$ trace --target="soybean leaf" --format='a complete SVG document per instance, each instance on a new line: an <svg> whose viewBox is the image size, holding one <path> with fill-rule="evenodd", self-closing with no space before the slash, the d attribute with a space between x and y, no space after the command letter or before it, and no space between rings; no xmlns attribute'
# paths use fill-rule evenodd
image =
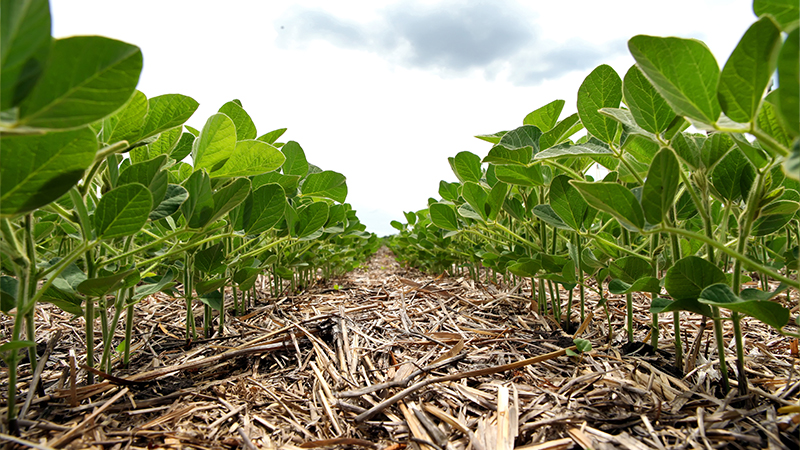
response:
<svg viewBox="0 0 800 450"><path fill-rule="evenodd" d="M188 191L182 186L174 184L168 184L163 199L150 213L148 217L152 222L174 214L186 200L189 196Z"/></svg>
<svg viewBox="0 0 800 450"><path fill-rule="evenodd" d="M713 169L716 164L726 155L734 144L733 140L728 133L714 133L712 136L704 141L701 151L701 160L704 167L708 169Z"/></svg>
<svg viewBox="0 0 800 450"><path fill-rule="evenodd" d="M243 223L245 232L249 234L259 234L272 228L283 218L287 203L284 190L280 185L273 183L269 183L255 189L247 199L245 203Z"/></svg>
<svg viewBox="0 0 800 450"><path fill-rule="evenodd" d="M771 299L789 288L789 284L781 283L776 289L775 291L763 291L759 289L745 289L740 292L740 298L745 301L756 300L766 301Z"/></svg>
<svg viewBox="0 0 800 450"><path fill-rule="evenodd" d="M725 308L734 311L753 317L771 326L777 330L780 330L788 323L790 314L789 310L777 303L769 301L755 300L745 301L735 294L727 284L722 283L709 286L702 291L699 298L700 302L714 306Z"/></svg>
<svg viewBox="0 0 800 450"><path fill-rule="evenodd" d="M327 222L328 216L328 204L324 202L314 202L310 204L302 207L297 210L297 221L294 227L294 237L301 239L312 235L316 232Z"/></svg>
<svg viewBox="0 0 800 450"><path fill-rule="evenodd" d="M530 113L524 118L523 123L525 125L531 125L535 126L543 132L550 130L556 123L566 102L563 100L556 100L537 109Z"/></svg>
<svg viewBox="0 0 800 450"><path fill-rule="evenodd" d="M169 173L169 182L175 184L181 184L192 175L193 169L191 165L187 163L183 162L179 162L174 165L168 169Z"/></svg>
<svg viewBox="0 0 800 450"><path fill-rule="evenodd" d="M458 192L459 182L452 183L442 180L440 180L438 192L442 199L449 201L455 201L459 196Z"/></svg>
<svg viewBox="0 0 800 450"><path fill-rule="evenodd" d="M535 205L532 210L532 213L546 223L559 229L566 230L573 230L573 228L566 224L556 212L555 212L550 204Z"/></svg>
<svg viewBox="0 0 800 450"><path fill-rule="evenodd" d="M496 220L498 213L502 210L508 189L509 185L502 182L498 182L492 187L487 200L487 216L490 221Z"/></svg>
<svg viewBox="0 0 800 450"><path fill-rule="evenodd" d="M301 187L301 192L303 196L318 197L328 198L337 202L344 203L348 192L346 182L346 177L338 172L330 171L323 171L321 172L308 174Z"/></svg>
<svg viewBox="0 0 800 450"><path fill-rule="evenodd" d="M78 36L53 41L48 60L39 80L26 98L19 103L19 124L28 127L58 129L79 127L101 119L124 105L134 93L142 67L142 54L138 47L120 41L98 36Z"/></svg>
<svg viewBox="0 0 800 450"><path fill-rule="evenodd" d="M783 228L786 224L790 222L795 215L791 213L789 214L772 214L760 216L753 224L751 234L753 236L767 236Z"/></svg>
<svg viewBox="0 0 800 450"><path fill-rule="evenodd" d="M203 226L214 222L222 217L246 199L251 189L251 183L249 179L245 178L236 178L229 184L223 188L213 193L214 210L208 221L203 224Z"/></svg>
<svg viewBox="0 0 800 450"><path fill-rule="evenodd" d="M198 299L205 305L216 311L220 311L223 306L223 295L219 292L219 288L225 285L228 279L222 278L218 279L214 279L200 282L195 285L195 289L198 295Z"/></svg>
<svg viewBox="0 0 800 450"><path fill-rule="evenodd" d="M259 137L256 139L267 143L273 145L277 140L281 136L286 132L287 128L279 128L281 129L274 130Z"/></svg>
<svg viewBox="0 0 800 450"><path fill-rule="evenodd" d="M719 117L721 110L716 94L719 76L719 68L713 55L703 42L695 40L670 37L666 38L638 35L628 40L628 47L638 66L654 87L676 113L706 124L714 124Z"/></svg>
<svg viewBox="0 0 800 450"><path fill-rule="evenodd" d="M146 284L136 286L132 300L139 300L160 291L165 290L170 286L173 286L172 280L174 279L175 275L172 268L168 268L164 275L152 282L146 282L152 280L149 278L145 278Z"/></svg>
<svg viewBox="0 0 800 450"><path fill-rule="evenodd" d="M145 139L170 129L183 125L193 114L199 106L199 103L192 98L181 94L165 94L148 99L148 112L140 135L139 140Z"/></svg>
<svg viewBox="0 0 800 450"><path fill-rule="evenodd" d="M580 120L590 134L604 142L611 143L614 139L617 129L617 124L613 119L606 117L597 111L604 107L618 108L622 99L622 81L618 74L609 65L600 65L588 75L580 87L578 93L577 107Z"/></svg>
<svg viewBox="0 0 800 450"><path fill-rule="evenodd" d="M248 140L252 140L256 139L257 135L256 127L250 116L247 113L240 105L232 101L226 103L220 108L218 112L227 115L234 123L236 130L237 141Z"/></svg>
<svg viewBox="0 0 800 450"><path fill-rule="evenodd" d="M235 145L235 150L219 169L211 173L211 178L229 177L252 176L259 175L263 173L271 172L281 167L285 160L283 153L273 146L264 142L256 140L238 140Z"/></svg>
<svg viewBox="0 0 800 450"><path fill-rule="evenodd" d="M7 313L16 306L17 300L18 287L19 283L17 279L13 277L2 275L4 276L0 276L0 311Z"/></svg>
<svg viewBox="0 0 800 450"><path fill-rule="evenodd" d="M778 109L783 119L783 124L792 132L795 137L800 133L800 28L795 28L786 38L779 54L777 64L779 90L778 101Z"/></svg>
<svg viewBox="0 0 800 450"><path fill-rule="evenodd" d="M504 134L499 143L501 145L509 149L520 149L526 147L532 147L532 153L535 154L539 151L539 139L543 132L535 126L531 125L524 125Z"/></svg>
<svg viewBox="0 0 800 450"><path fill-rule="evenodd" d="M608 212L616 218L621 225L633 231L641 231L644 227L644 214L642 208L637 199L632 192L620 184L611 182L581 182L572 180L571 182L581 194L589 205L602 211Z"/></svg>
<svg viewBox="0 0 800 450"><path fill-rule="evenodd" d="M255 189L265 184L272 183L276 183L280 185L289 197L294 197L299 186L300 176L296 175L286 175L276 172L271 172L262 174L252 177L252 187Z"/></svg>
<svg viewBox="0 0 800 450"><path fill-rule="evenodd" d="M504 135L508 132L507 131L503 131L492 134L484 135L479 135L473 136L484 141L489 142L493 144L498 144L503 135Z"/></svg>
<svg viewBox="0 0 800 450"><path fill-rule="evenodd" d="M456 176L462 183L468 181L479 182L482 176L481 165L481 161L480 157L470 152L463 151L458 153L455 157L448 158L451 167Z"/></svg>
<svg viewBox="0 0 800 450"><path fill-rule="evenodd" d="M739 149L735 148L726 155L716 166L712 174L712 184L717 191L726 201L733 202L737 202L743 198L747 193L755 177L755 169L749 161Z"/></svg>
<svg viewBox="0 0 800 450"><path fill-rule="evenodd" d="M565 175L559 175L552 180L550 186L550 204L554 212L571 228L576 231L580 231L583 225L585 216L589 207L587 203L575 187L570 184L571 178Z"/></svg>
<svg viewBox="0 0 800 450"><path fill-rule="evenodd" d="M540 165L527 166L513 165L497 165L495 168L495 174L499 181L512 184L524 186L540 186L544 185L544 180L542 174L542 170Z"/></svg>
<svg viewBox="0 0 800 450"><path fill-rule="evenodd" d="M613 279L608 283L608 291L616 295L626 294L634 292L656 292L660 291L660 283L658 279L653 277L643 277L630 284L618 279Z"/></svg>
<svg viewBox="0 0 800 450"><path fill-rule="evenodd" d="M654 134L645 130L638 125L630 111L622 108L602 108L598 111L603 115L612 119L622 125L623 129L621 137L621 142L625 145L629 137L638 136L644 136L654 142L657 140Z"/></svg>
<svg viewBox="0 0 800 450"><path fill-rule="evenodd" d="M298 143L294 141L289 141L281 148L281 152L285 155L286 160L282 166L282 170L285 175L295 175L303 177L308 173L309 167L304 151Z"/></svg>
<svg viewBox="0 0 800 450"><path fill-rule="evenodd" d="M727 280L724 273L715 265L708 261L699 257L691 255L683 258L678 261L667 271L665 279L665 287L668 293L676 300L683 299L696 299L706 287L718 283L725 283Z"/></svg>
<svg viewBox="0 0 800 450"><path fill-rule="evenodd" d="M162 154L148 161L130 165L121 172L118 179L117 186L133 183L138 183L148 187L152 195L153 206L159 205L164 198L167 189L168 179L167 171L161 170L167 159L167 155Z"/></svg>
<svg viewBox="0 0 800 450"><path fill-rule="evenodd" d="M140 230L145 223L152 208L152 195L146 187L137 183L133 183L120 186L108 192L101 198L94 215L94 221L97 239L110 239L132 235Z"/></svg>
<svg viewBox="0 0 800 450"><path fill-rule="evenodd" d="M189 178L184 181L183 187L188 191L189 196L181 206L182 213L187 220L187 223L190 228L200 228L207 223L214 211L214 199L208 174L202 169L191 174Z"/></svg>
<svg viewBox="0 0 800 450"><path fill-rule="evenodd" d="M517 220L529 220L529 217L525 210L525 208L517 197L511 196L506 199L503 205L503 209L513 218Z"/></svg>
<svg viewBox="0 0 800 450"><path fill-rule="evenodd" d="M69 191L83 176L85 170L92 164L97 147L97 142L94 134L88 127L72 131L56 132L37 135L5 135L0 138L0 148L2 148L2 164L0 164L0 216L9 217L35 210L56 200Z"/></svg>
<svg viewBox="0 0 800 450"><path fill-rule="evenodd" d="M769 161L765 152L761 148L750 143L742 133L729 133L736 145L753 165L758 168L763 168Z"/></svg>
<svg viewBox="0 0 800 450"><path fill-rule="evenodd" d="M205 169L210 173L222 167L234 151L236 144L236 132L234 123L229 117L220 113L210 116L195 143L192 153L192 158L194 162L194 170Z"/></svg>
<svg viewBox="0 0 800 450"><path fill-rule="evenodd" d="M642 189L642 197L641 202L646 220L652 224L660 223L674 203L680 179L679 174L680 166L678 161L671 150L664 148L657 153L652 162Z"/></svg>
<svg viewBox="0 0 800 450"><path fill-rule="evenodd" d="M588 142L580 144L574 144L566 143L549 148L538 153L533 157L537 161L557 158L570 157L583 157L606 156L613 157L614 155L607 144L595 138L591 138Z"/></svg>
<svg viewBox="0 0 800 450"><path fill-rule="evenodd" d="M800 180L800 140L796 140L791 149L788 157L784 161L782 166L783 170L787 177L796 180Z"/></svg>
<svg viewBox="0 0 800 450"><path fill-rule="evenodd" d="M508 266L508 270L514 274L521 277L533 277L540 271L542 267L540 262L536 260L530 258L524 257L526 258L521 258L516 261Z"/></svg>
<svg viewBox="0 0 800 450"><path fill-rule="evenodd" d="M523 147L516 149L510 149L500 144L493 146L490 150L487 156L483 159L482 163L508 164L512 164L524 166L530 163L533 149L529 146Z"/></svg>
<svg viewBox="0 0 800 450"><path fill-rule="evenodd" d="M760 17L766 14L772 15L781 25L784 31L788 32L793 29L797 29L798 23L800 19L800 7L795 0L754 0L753 5L753 10L756 15Z"/></svg>
<svg viewBox="0 0 800 450"><path fill-rule="evenodd" d="M634 65L626 73L623 86L623 96L636 123L645 130L655 134L659 134L667 129L676 117L675 113L669 105L644 75L638 67Z"/></svg>
<svg viewBox="0 0 800 450"><path fill-rule="evenodd" d="M224 263L225 259L225 255L222 243L217 243L196 253L194 259L194 265L193 270L197 271L204 274L215 274L223 272L225 267Z"/></svg>
<svg viewBox="0 0 800 450"><path fill-rule="evenodd" d="M13 1L3 0L1 13L3 25L0 29L0 110L5 110L17 105L30 92L44 69L51 46L51 18L48 0L19 0Z"/></svg>
<svg viewBox="0 0 800 450"><path fill-rule="evenodd" d="M739 42L720 73L718 89L718 96L722 111L732 120L743 123L753 121L770 79L775 69L779 51L781 46L781 32L770 17L763 17L751 25Z"/></svg>
<svg viewBox="0 0 800 450"><path fill-rule="evenodd" d="M629 284L633 283L642 278L655 276L655 271L652 265L642 258L635 256L627 256L614 260L609 266L609 271L612 277L619 279Z"/></svg>
<svg viewBox="0 0 800 450"><path fill-rule="evenodd" d="M570 137L582 129L583 129L583 125L580 121L577 113L575 113L558 122L554 127L542 135L539 140L539 147L543 150L559 144L565 141Z"/></svg>
<svg viewBox="0 0 800 450"><path fill-rule="evenodd" d="M487 209L487 201L489 197L489 194L485 188L479 184L471 181L466 181L462 187L462 196L471 207L480 217L484 221L488 220L489 217Z"/></svg>
<svg viewBox="0 0 800 450"><path fill-rule="evenodd" d="M683 162L687 164L692 169L700 168L702 163L701 158L701 149L704 145L706 139L705 135L685 133L679 133L675 135L671 141L671 145Z"/></svg>
<svg viewBox="0 0 800 450"><path fill-rule="evenodd" d="M138 270L134 269L129 269L109 276L90 278L85 280L77 286L77 291L91 297L103 297L113 291L127 287L135 286L140 281L140 275Z"/></svg>
<svg viewBox="0 0 800 450"><path fill-rule="evenodd" d="M435 203L430 205L429 210L431 221L434 225L445 230L454 231L458 231L458 218L454 206L446 203Z"/></svg>
<svg viewBox="0 0 800 450"><path fill-rule="evenodd" d="M134 144L141 134L142 129L144 125L148 110L148 100L144 93L137 90L127 104L120 110L112 116L103 121L103 141L107 143L113 143L124 140L128 141L130 144Z"/></svg>
<svg viewBox="0 0 800 450"><path fill-rule="evenodd" d="M196 138L191 133L183 132L177 144L173 148L169 155L172 160L181 161L185 158L191 153L193 144Z"/></svg>

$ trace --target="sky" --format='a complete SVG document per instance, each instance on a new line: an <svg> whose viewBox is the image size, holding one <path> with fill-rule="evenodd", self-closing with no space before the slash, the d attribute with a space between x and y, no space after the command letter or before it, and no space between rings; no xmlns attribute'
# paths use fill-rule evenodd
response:
<svg viewBox="0 0 800 450"><path fill-rule="evenodd" d="M517 128L528 113L558 98L567 101L561 118L576 112L577 91L584 78L599 64L608 64L623 76L633 62L625 43L635 35L674 36L704 40L722 66L754 18L751 0L619 0L529 1L495 0L326 1L164 0L50 0L54 36L101 35L139 45L145 60L138 88L149 97L171 93L189 95L201 104L187 124L199 129L225 102L238 98L256 124L259 135L278 128L289 128L280 141L297 140L311 163L347 176L348 199L367 229L381 236L395 233L390 220L405 222L403 212L424 209L430 196L438 199L439 180L457 181L446 159L464 150L484 157L492 145L473 136Z"/></svg>

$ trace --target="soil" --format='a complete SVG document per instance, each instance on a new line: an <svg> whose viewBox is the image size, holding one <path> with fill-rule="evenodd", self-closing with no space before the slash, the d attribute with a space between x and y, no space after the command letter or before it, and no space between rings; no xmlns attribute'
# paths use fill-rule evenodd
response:
<svg viewBox="0 0 800 450"><path fill-rule="evenodd" d="M44 396L34 390L20 424L17 447L120 449L182 448L215 449L246 448L495 449L800 448L798 436L800 381L796 343L755 320L744 319L749 396L741 397L735 387L735 356L731 331L726 324L727 359L735 388L726 396L721 393L719 367L712 331L698 316L686 313L681 323L689 367L675 367L671 317L661 316L659 349L647 345L648 298L635 296L636 343L629 345L623 329L625 298L608 295L613 334L595 295L587 298L585 328L577 314L572 316L574 336L563 331L554 319L530 310L530 287L478 282L467 277L428 275L399 266L385 247L364 266L339 279L324 281L301 292L271 298L263 291L244 317L227 312L225 332L206 339L186 340L184 301L159 294L146 298L136 308L133 359L127 368L116 366L109 376L96 375L94 384L86 385L84 318L75 318L48 304L36 310L39 359L47 361L40 377ZM34 376L27 362L21 366L18 394L20 406L28 397ZM572 344L575 337L590 340L594 349L580 355ZM798 298L781 296L780 301L797 313ZM8 334L12 319L3 317L0 332ZM0 378L2 401L7 390L7 375ZM202 305L196 305L197 327L201 330ZM114 345L124 336L120 327ZM4 433L0 442L13 439Z"/></svg>

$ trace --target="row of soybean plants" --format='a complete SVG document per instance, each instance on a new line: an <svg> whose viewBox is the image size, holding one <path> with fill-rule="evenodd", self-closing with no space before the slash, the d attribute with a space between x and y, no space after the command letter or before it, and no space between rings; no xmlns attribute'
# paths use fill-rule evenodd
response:
<svg viewBox="0 0 800 450"><path fill-rule="evenodd" d="M46 0L2 1L2 56L0 124L0 309L14 321L4 334L0 352L8 367L8 420L12 431L16 425L16 380L20 351L27 348L32 368L36 364L34 315L39 302L49 302L74 315L86 317L86 364L110 372L113 351L121 353L124 364L129 361L135 304L159 290L185 300L187 339L197 335L192 303L202 302L204 334L209 335L216 312L220 332L225 324L225 289L232 287L236 311L245 311L245 295L239 302L239 293L251 293L258 275L266 274L275 295L288 283L293 288L316 279L319 268L330 276L355 267L381 243L367 232L346 200L347 188L344 175L310 165L297 142L277 143L285 128L260 135L239 101L226 102L199 130L183 125L199 106L191 97L173 94L148 98L136 89L142 67L142 55L139 47L103 37L89 36L52 39L49 5ZM100 357L95 357L94 326L99 316L103 338ZM113 333L124 314L125 340L115 346Z"/></svg>
<svg viewBox="0 0 800 450"><path fill-rule="evenodd" d="M603 296L603 289L627 296L626 339L634 341L632 292L650 295L651 345L658 347L659 315L673 314L676 367L683 367L680 310L699 314L713 321L725 392L729 390L722 321L732 321L735 335L740 393L746 393L741 316L752 316L783 333L797 336L797 328L790 321L789 291L798 290L798 247L800 240L800 143L798 125L798 4L755 1L754 10L760 18L749 27L721 70L708 48L698 40L637 35L627 42L635 63L622 78L608 65L597 66L585 79L577 93L577 113L560 119L565 102L559 99L530 113L518 129L477 137L494 144L485 158L464 151L448 159L459 183L440 182L439 200L430 199L425 210L406 213L407 223L392 223L399 231L390 245L404 262L434 271L466 266L470 270L532 279L532 300L541 312L569 322L572 312L572 287L579 286L578 315L584 320L587 288ZM571 291L565 308L558 294L558 283ZM600 180L589 175L597 163L608 173Z"/></svg>

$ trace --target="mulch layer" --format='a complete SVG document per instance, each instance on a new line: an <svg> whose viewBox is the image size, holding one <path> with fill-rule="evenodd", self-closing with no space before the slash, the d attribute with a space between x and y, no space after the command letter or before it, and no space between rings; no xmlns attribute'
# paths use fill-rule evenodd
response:
<svg viewBox="0 0 800 450"><path fill-rule="evenodd" d="M451 450L539 449L800 448L798 433L799 414L790 411L800 403L797 342L754 320L744 319L747 374L751 384L751 396L739 399L736 388L727 396L721 395L719 367L711 324L690 313L681 318L690 371L673 368L672 317L661 315L659 352L649 355L625 345L625 297L608 296L614 333L609 344L608 322L595 294L587 299L587 321L573 334L566 334L552 319L530 311L530 285L481 284L466 277L435 277L400 267L385 247L363 268L295 294L270 299L264 293L242 318L227 314L224 334L186 342L184 301L159 294L146 298L136 307L134 357L129 369L114 368L113 376L86 386L84 322L46 304L37 310L37 337L44 369L37 375L23 362L18 386L19 404L28 403L20 418L21 434L9 448L177 449L336 448ZM644 342L649 328L648 298L636 296L636 339ZM726 322L727 358L735 379L735 352L731 324ZM571 350L574 336L592 341L593 350L579 355ZM797 293L778 299L797 314ZM2 367L0 402L5 403L8 370ZM8 335L13 319L1 318L0 332ZM40 379L44 392L28 389ZM4 429L0 442L11 440ZM203 313L198 303L195 318Z"/></svg>

